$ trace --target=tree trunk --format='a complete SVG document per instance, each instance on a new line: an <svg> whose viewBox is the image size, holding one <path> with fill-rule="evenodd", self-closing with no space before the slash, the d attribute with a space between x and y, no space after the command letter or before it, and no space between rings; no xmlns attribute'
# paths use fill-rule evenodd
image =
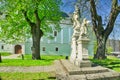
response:
<svg viewBox="0 0 120 80"><path fill-rule="evenodd" d="M106 44L107 39L105 38L101 38L100 40L100 36L98 39L97 37L97 50L95 56L94 54L94 59L106 59L108 57L105 56Z"/></svg>
<svg viewBox="0 0 120 80"><path fill-rule="evenodd" d="M43 31L40 29L41 21L46 17L44 16L41 20L38 15L38 11L37 8L34 12L35 18L36 18L36 22L34 23L29 19L27 15L27 11L22 10L24 11L22 11L26 20L31 27L31 31L33 44L31 48L32 52L32 59L37 59L37 60L41 59L40 54L40 40L43 35Z"/></svg>
<svg viewBox="0 0 120 80"><path fill-rule="evenodd" d="M118 0L112 0L111 12L110 13L108 22L106 28L104 29L102 25L102 18L99 14L98 16L96 8L95 0L89 0L90 2L90 8L92 21L93 27L93 29L95 33L97 40L97 51L95 55L94 56L95 59L104 59L107 57L105 56L106 42L108 37L112 31L113 30L115 21L117 17L120 12L120 6L118 4Z"/></svg>
<svg viewBox="0 0 120 80"><path fill-rule="evenodd" d="M32 32L32 38L33 42L32 49L32 59L36 60L34 59L39 60L41 59L40 54L40 40L41 38L39 25L38 27L36 26L34 26L31 28Z"/></svg>

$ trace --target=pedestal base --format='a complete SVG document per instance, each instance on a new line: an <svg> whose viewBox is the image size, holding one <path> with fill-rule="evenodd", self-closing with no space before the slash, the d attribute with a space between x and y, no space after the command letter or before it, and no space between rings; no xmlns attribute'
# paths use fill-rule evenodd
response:
<svg viewBox="0 0 120 80"><path fill-rule="evenodd" d="M89 60L89 55L87 54L82 54L82 60Z"/></svg>
<svg viewBox="0 0 120 80"><path fill-rule="evenodd" d="M91 67L92 63L88 60L84 60L80 62L80 67Z"/></svg>
<svg viewBox="0 0 120 80"><path fill-rule="evenodd" d="M76 66L81 67L91 67L92 65L92 63L88 60L76 60L75 63Z"/></svg>

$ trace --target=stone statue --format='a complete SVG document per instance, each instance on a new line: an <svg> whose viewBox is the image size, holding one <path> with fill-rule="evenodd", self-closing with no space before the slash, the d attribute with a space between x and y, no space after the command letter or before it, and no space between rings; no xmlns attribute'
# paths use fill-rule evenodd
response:
<svg viewBox="0 0 120 80"><path fill-rule="evenodd" d="M80 28L80 31L79 38L89 37L87 35L88 30L87 26L89 25L87 24L91 22L89 21L85 18L84 18Z"/></svg>
<svg viewBox="0 0 120 80"><path fill-rule="evenodd" d="M81 25L80 24L80 19L79 21L80 15L79 16L80 12L78 5L75 5L75 10L73 14L73 19L72 17L74 31L73 36L74 36L79 33L79 29Z"/></svg>
<svg viewBox="0 0 120 80"><path fill-rule="evenodd" d="M73 19L73 27L79 27L80 26L79 19L80 17L79 16L80 10L79 12L79 8L76 4L75 7L75 12L74 10L72 21Z"/></svg>
<svg viewBox="0 0 120 80"><path fill-rule="evenodd" d="M80 18L80 10L78 6L79 5L75 5L75 11L74 11L72 20L73 22L73 32L71 45L71 49L70 62L72 62L74 64L79 65L81 60L84 58L85 60L86 58L86 53L88 55L87 45L89 41L87 38L88 38L87 33L87 28L89 22L91 22L86 20L88 19L83 19L82 23L81 25Z"/></svg>
<svg viewBox="0 0 120 80"><path fill-rule="evenodd" d="M71 46L72 50L71 53L70 60L73 64L76 58L77 52L77 42L76 42L79 37L80 27L81 26L80 23L79 17L80 19L79 15L80 17L79 13L80 13L78 5L75 5L75 11L74 11L72 20L73 22L73 32Z"/></svg>

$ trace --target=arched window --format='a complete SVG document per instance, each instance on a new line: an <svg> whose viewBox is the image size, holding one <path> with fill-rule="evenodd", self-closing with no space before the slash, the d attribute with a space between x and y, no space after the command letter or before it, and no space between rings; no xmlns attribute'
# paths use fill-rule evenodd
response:
<svg viewBox="0 0 120 80"><path fill-rule="evenodd" d="M54 31L54 36L57 36L57 31Z"/></svg>
<svg viewBox="0 0 120 80"><path fill-rule="evenodd" d="M55 51L58 51L58 47L57 48L56 46Z"/></svg>
<svg viewBox="0 0 120 80"><path fill-rule="evenodd" d="M44 46L42 50L45 51L46 49Z"/></svg>
<svg viewBox="0 0 120 80"><path fill-rule="evenodd" d="M2 44L1 49L4 49L4 46Z"/></svg>

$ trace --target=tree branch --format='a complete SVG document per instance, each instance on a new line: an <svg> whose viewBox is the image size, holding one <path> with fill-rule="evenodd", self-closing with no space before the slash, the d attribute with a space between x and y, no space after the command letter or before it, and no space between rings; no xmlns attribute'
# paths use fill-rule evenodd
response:
<svg viewBox="0 0 120 80"><path fill-rule="evenodd" d="M109 20L107 26L107 27L104 32L105 32L105 36L107 36L112 32L114 25L115 21L117 17L120 12L118 9L119 6L120 7L119 5L118 7L118 4L117 0L113 0L112 5L111 12L110 13Z"/></svg>
<svg viewBox="0 0 120 80"><path fill-rule="evenodd" d="M120 12L120 6L117 7L118 12Z"/></svg>
<svg viewBox="0 0 120 80"><path fill-rule="evenodd" d="M43 16L41 19L42 22L46 17L47 16Z"/></svg>
<svg viewBox="0 0 120 80"><path fill-rule="evenodd" d="M25 11L23 10L22 12L24 16L26 21L27 21L30 26L33 25L33 24L27 16L27 11Z"/></svg>
<svg viewBox="0 0 120 80"><path fill-rule="evenodd" d="M43 32L40 28L41 21L46 17L41 18L43 19L40 19L38 14L38 10L36 9L34 12L36 19L36 23L37 29L40 29L40 36L43 36Z"/></svg>
<svg viewBox="0 0 120 80"><path fill-rule="evenodd" d="M118 0L112 0L112 8L119 6L118 5Z"/></svg>
<svg viewBox="0 0 120 80"><path fill-rule="evenodd" d="M93 19L92 19L95 23L97 18L97 13L95 4L94 0L90 0L90 8L91 14Z"/></svg>
<svg viewBox="0 0 120 80"><path fill-rule="evenodd" d="M38 14L38 10L36 9L34 12L36 19L36 24L40 25L41 20L40 19Z"/></svg>
<svg viewBox="0 0 120 80"><path fill-rule="evenodd" d="M95 32L95 33L97 37L98 30L97 26L98 28L98 17L95 4L94 0L90 0L90 7L91 15L92 19L93 29Z"/></svg>
<svg viewBox="0 0 120 80"><path fill-rule="evenodd" d="M40 19L38 14L38 10L35 10L34 14L35 13L36 20L42 22L40 21L45 20L43 19L47 16L44 16Z"/></svg>

